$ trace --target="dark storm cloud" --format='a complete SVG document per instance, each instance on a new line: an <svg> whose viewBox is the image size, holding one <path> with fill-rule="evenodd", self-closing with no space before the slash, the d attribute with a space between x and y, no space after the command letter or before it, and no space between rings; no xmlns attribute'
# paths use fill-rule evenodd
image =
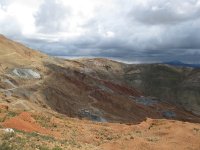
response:
<svg viewBox="0 0 200 150"><path fill-rule="evenodd" d="M60 0L45 0L40 6L34 16L37 33L32 37L21 36L17 39L30 47L41 50L51 55L84 56L107 57L113 57L127 61L152 62L159 61L182 60L180 61L200 63L200 0L194 0L142 0L131 1L111 0L113 5L105 4L95 8L92 14L89 13L85 16L79 12L74 13L74 9L70 6L63 5ZM9 27L2 25L0 21L0 26L9 34ZM19 32L12 36L19 35ZM80 20L85 17L88 19ZM79 17L74 18L77 14ZM87 18L87 15L92 17Z"/></svg>
<svg viewBox="0 0 200 150"><path fill-rule="evenodd" d="M35 49L39 49L51 55L62 56L88 56L103 57L107 57L116 58L124 61L128 61L133 62L131 61L146 62L155 62L159 61L160 62L165 61L176 60L180 60L186 62L193 63L191 62L199 63L200 52L199 49L152 49L140 50L134 49L133 50L131 46L124 46L124 44L117 42L118 44L115 43L115 46L109 47L108 46L103 44L101 46L100 44L95 46L93 44L96 42L86 43L79 43L74 41L68 42L64 41L54 42L49 42L38 40L28 40L25 42L23 42L27 45L33 47L33 44Z"/></svg>
<svg viewBox="0 0 200 150"><path fill-rule="evenodd" d="M192 20L198 19L200 15L200 8L197 0L192 0L184 1L186 0L180 1L181 0L174 1L168 0L170 1L164 1L158 2L160 1L154 1L157 3L149 3L149 5L145 6L138 7L134 7L130 14L132 16L137 20L145 24L155 25L157 24L161 24L165 25L170 24L174 24L187 21Z"/></svg>

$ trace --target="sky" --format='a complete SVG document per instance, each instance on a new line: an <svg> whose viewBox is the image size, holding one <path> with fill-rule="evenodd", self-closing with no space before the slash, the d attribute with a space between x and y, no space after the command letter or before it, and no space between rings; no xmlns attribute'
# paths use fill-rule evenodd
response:
<svg viewBox="0 0 200 150"><path fill-rule="evenodd" d="M137 62L141 63L173 61L177 60L189 63L200 63L200 0L72 0L0 0L0 33L12 39L20 42L31 48L36 49L51 55L73 57L102 57L118 59L128 62Z"/></svg>

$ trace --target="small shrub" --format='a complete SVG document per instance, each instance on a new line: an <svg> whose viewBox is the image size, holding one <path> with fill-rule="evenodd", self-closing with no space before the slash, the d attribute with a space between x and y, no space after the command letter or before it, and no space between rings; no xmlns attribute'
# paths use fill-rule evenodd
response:
<svg viewBox="0 0 200 150"><path fill-rule="evenodd" d="M53 127L55 126L50 123L50 117L42 115L33 115L34 119L43 127L48 128ZM48 124L46 123L49 122Z"/></svg>
<svg viewBox="0 0 200 150"><path fill-rule="evenodd" d="M10 112L12 111L8 112L8 116L10 117L14 117L18 115L16 112Z"/></svg>
<svg viewBox="0 0 200 150"><path fill-rule="evenodd" d="M110 136L109 136L105 139L109 140L113 140L114 137Z"/></svg>
<svg viewBox="0 0 200 150"><path fill-rule="evenodd" d="M37 137L38 135L38 133L34 132L30 132L32 133L28 133L28 136L33 137Z"/></svg>
<svg viewBox="0 0 200 150"><path fill-rule="evenodd" d="M37 147L40 149L38 150L50 150L48 147L42 146Z"/></svg>
<svg viewBox="0 0 200 150"><path fill-rule="evenodd" d="M10 145L8 144L10 143L4 142L1 144L0 145L0 150L14 150L14 148Z"/></svg>
<svg viewBox="0 0 200 150"><path fill-rule="evenodd" d="M196 134L200 134L200 129L198 128L193 128L193 130L195 133Z"/></svg>
<svg viewBox="0 0 200 150"><path fill-rule="evenodd" d="M39 136L44 140L49 141L53 141L51 142L55 141L55 138L50 136L42 135Z"/></svg>
<svg viewBox="0 0 200 150"><path fill-rule="evenodd" d="M63 149L57 146L52 149L53 150L61 150Z"/></svg>
<svg viewBox="0 0 200 150"><path fill-rule="evenodd" d="M17 137L12 141L18 144L19 145L25 145L27 141L25 138L19 137Z"/></svg>
<svg viewBox="0 0 200 150"><path fill-rule="evenodd" d="M200 132L200 129L196 128L192 129L197 132Z"/></svg>
<svg viewBox="0 0 200 150"><path fill-rule="evenodd" d="M2 117L1 119L0 117L0 122L4 122L6 118L7 117Z"/></svg>
<svg viewBox="0 0 200 150"><path fill-rule="evenodd" d="M4 140L8 140L16 135L15 134L14 132L9 132L11 133L4 133L2 139Z"/></svg>
<svg viewBox="0 0 200 150"><path fill-rule="evenodd" d="M157 137L149 137L146 139L150 142L155 142L159 141L159 138Z"/></svg>

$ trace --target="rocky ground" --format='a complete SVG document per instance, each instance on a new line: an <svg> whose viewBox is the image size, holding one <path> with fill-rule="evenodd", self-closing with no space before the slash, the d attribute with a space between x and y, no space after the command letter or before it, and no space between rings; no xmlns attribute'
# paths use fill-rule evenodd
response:
<svg viewBox="0 0 200 150"><path fill-rule="evenodd" d="M10 147L6 149L17 150L28 149L33 150L38 149L43 150L54 149L52 150L65 149L89 149L110 150L125 149L130 150L134 149L138 150L142 149L157 150L155 149L178 150L176 149L185 150L191 149L196 150L200 148L199 138L200 140L200 126L199 124L180 121L161 119L152 119L148 118L144 121L138 124L101 123L97 123L86 120L73 119L56 113L19 112L17 112L4 105L1 105L1 116L0 143L0 147ZM15 130L12 132L5 131L6 128L11 128Z"/></svg>

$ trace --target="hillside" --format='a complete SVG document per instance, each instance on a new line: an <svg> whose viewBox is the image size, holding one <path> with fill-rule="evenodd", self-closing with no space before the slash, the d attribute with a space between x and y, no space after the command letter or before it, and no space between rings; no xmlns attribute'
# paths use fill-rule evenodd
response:
<svg viewBox="0 0 200 150"><path fill-rule="evenodd" d="M157 97L160 101L169 102L184 108L187 110L199 115L200 113L200 69L195 68L181 67L176 67L168 65L162 64L153 64L151 65L139 65L135 66L135 65L130 66L126 69L125 78L125 79L127 83L136 87L141 90L147 95L149 95ZM138 72L136 73L132 72L137 68Z"/></svg>
<svg viewBox="0 0 200 150"><path fill-rule="evenodd" d="M41 59L43 59L47 56L36 51L32 50L19 43L11 41L2 35L0 35L0 72L1 74L3 70L4 71L8 68L16 67L29 66L31 67L31 65L34 66L40 65Z"/></svg>
<svg viewBox="0 0 200 150"><path fill-rule="evenodd" d="M58 145L64 149L122 149L123 144L127 145L127 149L132 149L133 145L137 145L135 149L158 149L161 147L164 149L174 149L174 142L180 144L187 140L184 135L190 136L191 143L187 145L180 147L180 149L186 149L192 145L199 147L198 141L200 128L199 124L200 120L199 116L193 114L199 114L199 70L190 68L179 68L166 65L129 65L101 58L69 60L54 58L38 52L1 36L0 41L0 127L1 125L0 138L5 141L4 128L11 128L15 129L15 135L12 135L6 140L11 142L12 146L16 146L16 139L22 145L18 147L31 147L27 143L33 145L32 150L38 144L39 149L45 143L52 148ZM171 128L175 126L181 131L175 131ZM34 144L39 139L41 143ZM167 139L172 136L172 141ZM167 147L165 140L169 142ZM22 139L27 142L21 142ZM142 147L145 143L146 147ZM52 137L54 142L52 144ZM81 137L80 135L86 135Z"/></svg>
<svg viewBox="0 0 200 150"><path fill-rule="evenodd" d="M165 64L154 64L136 65L134 64L130 65L104 59L81 59L77 60L93 70L96 74L95 75L102 79L113 80L117 83L121 83L129 86L135 88L143 93L143 95L153 97L159 101L170 103L177 106L181 107L198 115L200 115L200 69L196 68L186 67L177 67Z"/></svg>

